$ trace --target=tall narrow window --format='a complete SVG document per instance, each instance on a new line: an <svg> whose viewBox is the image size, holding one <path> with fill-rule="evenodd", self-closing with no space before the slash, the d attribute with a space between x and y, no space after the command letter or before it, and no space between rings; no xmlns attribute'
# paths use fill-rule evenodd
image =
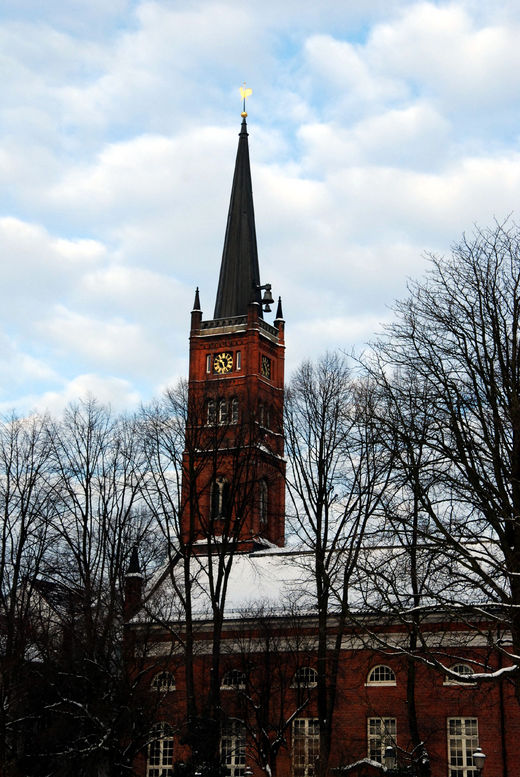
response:
<svg viewBox="0 0 520 777"><path fill-rule="evenodd" d="M146 777L168 777L173 774L173 732L170 726L166 723L162 722L153 727L152 738L148 746L147 760Z"/></svg>
<svg viewBox="0 0 520 777"><path fill-rule="evenodd" d="M368 718L367 723L368 756L371 760L383 763L386 746L395 746L396 742L396 718Z"/></svg>
<svg viewBox="0 0 520 777"><path fill-rule="evenodd" d="M219 424L223 425L228 423L228 404L226 400L220 400L218 408L218 420Z"/></svg>
<svg viewBox="0 0 520 777"><path fill-rule="evenodd" d="M221 733L221 760L224 768L224 772L227 777L243 777L245 769L245 747L246 743L245 728L243 722L237 719L231 719L223 725Z"/></svg>
<svg viewBox="0 0 520 777"><path fill-rule="evenodd" d="M448 718L447 722L448 754L448 770L449 777L477 777L477 771L473 762L472 754L479 745L478 736L478 718Z"/></svg>
<svg viewBox="0 0 520 777"><path fill-rule="evenodd" d="M265 414L265 408L264 406L261 402L258 407L258 418L260 426L264 426Z"/></svg>
<svg viewBox="0 0 520 777"><path fill-rule="evenodd" d="M239 403L238 398L234 397L231 401L231 419L230 419L232 424L237 424L238 422L239 408Z"/></svg>
<svg viewBox="0 0 520 777"><path fill-rule="evenodd" d="M229 484L225 478L221 476L219 476L212 481L210 494L211 510L211 517L214 519L221 519L229 516L230 505Z"/></svg>
<svg viewBox="0 0 520 777"><path fill-rule="evenodd" d="M212 365L212 358L211 354L208 354L206 357L206 373L211 373Z"/></svg>
<svg viewBox="0 0 520 777"><path fill-rule="evenodd" d="M237 371L241 370L241 351L237 351L236 354L236 369Z"/></svg>
<svg viewBox="0 0 520 777"><path fill-rule="evenodd" d="M260 526L264 526L267 524L268 512L268 488L267 483L265 479L261 479L259 485L259 520Z"/></svg>
<svg viewBox="0 0 520 777"><path fill-rule="evenodd" d="M207 425L216 425L216 404L215 400L211 399L207 401Z"/></svg>
<svg viewBox="0 0 520 777"><path fill-rule="evenodd" d="M292 753L292 771L293 777L312 777L314 774L315 764L319 754L319 723L318 719L312 718L296 718L293 722Z"/></svg>

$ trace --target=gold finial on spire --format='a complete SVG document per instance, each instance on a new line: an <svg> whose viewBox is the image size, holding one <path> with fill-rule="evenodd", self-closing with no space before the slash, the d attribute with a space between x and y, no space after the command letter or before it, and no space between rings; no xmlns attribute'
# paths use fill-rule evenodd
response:
<svg viewBox="0 0 520 777"><path fill-rule="evenodd" d="M246 82L243 82L243 87L240 87L240 92L243 102L243 109L241 114L242 118L246 118L248 114L245 109L246 107L246 100L252 93L252 88L246 88Z"/></svg>

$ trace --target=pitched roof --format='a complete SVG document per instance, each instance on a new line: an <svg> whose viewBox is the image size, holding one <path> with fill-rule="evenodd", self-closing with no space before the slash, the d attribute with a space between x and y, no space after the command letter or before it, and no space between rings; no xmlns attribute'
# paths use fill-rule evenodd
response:
<svg viewBox="0 0 520 777"><path fill-rule="evenodd" d="M243 118L239 139L221 266L214 315L215 319L246 315L249 303L254 300L260 303L261 297L258 287L260 283L252 189L248 143L247 121ZM262 318L262 309L260 304L259 315Z"/></svg>
<svg viewBox="0 0 520 777"><path fill-rule="evenodd" d="M234 556L228 582L224 617L229 618L248 612L253 616L263 610L279 614L286 613L296 607L301 614L314 611L312 588L312 578L309 573L311 558L308 552L288 549L272 548L250 553L238 553ZM146 599L147 606L132 619L136 622L148 619L146 612L150 609L161 611L161 619L182 620L183 614L179 597L184 591L184 570L181 558L176 556L173 565L167 565L148 583ZM217 556L195 555L190 559L190 576L192 583L192 612L195 620L205 620L211 616L211 603L209 591L210 564L219 564Z"/></svg>

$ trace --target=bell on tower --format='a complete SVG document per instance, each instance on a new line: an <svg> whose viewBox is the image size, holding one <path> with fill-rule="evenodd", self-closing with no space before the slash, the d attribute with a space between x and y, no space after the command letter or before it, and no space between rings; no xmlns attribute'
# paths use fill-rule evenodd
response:
<svg viewBox="0 0 520 777"><path fill-rule="evenodd" d="M239 543L241 549L247 550L260 544L284 545L285 493L285 470L283 436L284 322L278 312L273 326L264 320L263 314L270 312L274 302L270 283L261 284L258 258L245 103L253 91L244 87L241 91L243 109L213 319L204 320L197 287L191 319L187 433L183 482L183 537L202 543L218 535L222 541ZM188 435L197 434L196 444Z"/></svg>

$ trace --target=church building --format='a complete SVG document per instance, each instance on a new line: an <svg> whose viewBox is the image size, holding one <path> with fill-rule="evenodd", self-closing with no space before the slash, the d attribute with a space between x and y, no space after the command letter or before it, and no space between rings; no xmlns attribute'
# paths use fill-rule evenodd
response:
<svg viewBox="0 0 520 777"><path fill-rule="evenodd" d="M323 745L318 708L320 671L312 553L285 540L284 377L285 329L281 299L273 301L270 283L262 283L258 258L245 109L242 118L218 287L212 318L205 318L198 288L191 313L187 414L178 523L167 566L145 582L135 551L126 580L126 648L130 667L153 703L154 724L134 768L138 777L166 777L170 775L314 777ZM516 777L520 761L520 716L512 685L471 682L475 662L496 668L497 657L489 654L484 629L469 631L463 619L457 628L443 622L442 613L433 613L425 626L431 641L452 658L448 676L421 662L414 663L414 708L424 746L414 753L410 704L410 661L399 647L403 629L389 620L360 627L362 613L342 632L330 749L325 772L332 775L429 774L433 777L477 777L478 752L486 754L484 777ZM337 633L337 613L329 612L328 626L331 646ZM266 321L273 304L273 323ZM394 632L396 649L389 649Z"/></svg>

